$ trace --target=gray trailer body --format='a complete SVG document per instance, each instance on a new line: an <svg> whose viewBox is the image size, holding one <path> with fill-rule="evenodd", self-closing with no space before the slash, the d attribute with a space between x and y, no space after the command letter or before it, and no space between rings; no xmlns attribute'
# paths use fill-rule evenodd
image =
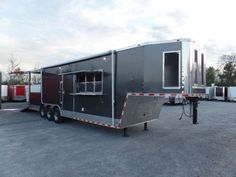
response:
<svg viewBox="0 0 236 177"><path fill-rule="evenodd" d="M157 43L148 43L118 50L111 51L85 58L53 66L42 68L42 96L41 100L43 107L59 108L62 116L102 125L107 125L116 128L122 128L159 118L160 108L165 99L169 100L172 96L175 100L180 100L184 94L193 94L198 89L205 86L205 79L204 50L200 49L192 40L174 40ZM135 120L131 120L134 115L139 118ZM127 104L128 109L124 112L124 108Z"/></svg>

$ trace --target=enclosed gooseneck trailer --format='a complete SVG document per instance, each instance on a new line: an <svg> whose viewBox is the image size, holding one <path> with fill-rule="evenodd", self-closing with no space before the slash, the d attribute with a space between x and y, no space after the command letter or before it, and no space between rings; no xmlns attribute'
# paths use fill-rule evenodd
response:
<svg viewBox="0 0 236 177"><path fill-rule="evenodd" d="M204 61L205 51L197 46L194 41L187 39L180 39L176 40L141 44L127 48L117 50L113 50L99 54L52 66L42 68L41 73L42 79L40 115L54 121L59 122L65 117L100 125L120 129L126 128L138 124L147 122L158 118L162 106L165 101L173 103L180 102L184 95L201 94L201 88L205 86L205 70Z"/></svg>

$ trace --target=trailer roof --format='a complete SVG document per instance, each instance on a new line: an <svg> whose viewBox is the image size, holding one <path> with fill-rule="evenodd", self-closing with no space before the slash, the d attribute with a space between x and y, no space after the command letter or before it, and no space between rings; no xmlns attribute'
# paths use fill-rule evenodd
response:
<svg viewBox="0 0 236 177"><path fill-rule="evenodd" d="M83 57L73 60L57 64L49 66L43 67L41 68L43 69L55 67L64 65L69 64L75 63L75 62L87 60L108 55L112 53L112 51L116 51L117 52L130 49L138 47L151 45L160 44L168 43L181 42L194 42L192 43L196 42L194 41L189 38L181 38L179 39L167 40L163 41L147 42L131 46L123 48L122 48L115 50L111 50L93 55Z"/></svg>

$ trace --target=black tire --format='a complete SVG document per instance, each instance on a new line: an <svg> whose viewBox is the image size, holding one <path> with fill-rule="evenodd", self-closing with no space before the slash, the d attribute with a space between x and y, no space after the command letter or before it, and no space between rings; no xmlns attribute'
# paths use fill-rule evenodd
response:
<svg viewBox="0 0 236 177"><path fill-rule="evenodd" d="M63 119L62 119L60 110L58 109L60 108L55 108L53 111L53 119L55 123L61 123Z"/></svg>
<svg viewBox="0 0 236 177"><path fill-rule="evenodd" d="M52 108L48 107L46 109L46 117L48 121L52 121L53 119L53 112Z"/></svg>
<svg viewBox="0 0 236 177"><path fill-rule="evenodd" d="M39 113L40 111L40 115L42 118L46 118L46 111L44 105L40 105L40 109Z"/></svg>

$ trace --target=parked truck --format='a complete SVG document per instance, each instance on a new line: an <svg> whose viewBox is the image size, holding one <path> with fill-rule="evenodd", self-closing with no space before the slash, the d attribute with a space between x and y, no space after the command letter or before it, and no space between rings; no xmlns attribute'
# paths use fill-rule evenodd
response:
<svg viewBox="0 0 236 177"><path fill-rule="evenodd" d="M60 124L62 117L65 117L91 123L113 128L122 129L142 123L146 124L148 122L158 118L162 106L165 101L172 103L181 102L186 95L201 95L205 93L201 92L205 86L205 50L201 48L193 41L189 39L179 39L169 41L146 43L133 46L117 50L112 50L99 54L77 59L72 61L42 68L41 73L42 80L41 87L41 97L40 112L41 116Z"/></svg>

